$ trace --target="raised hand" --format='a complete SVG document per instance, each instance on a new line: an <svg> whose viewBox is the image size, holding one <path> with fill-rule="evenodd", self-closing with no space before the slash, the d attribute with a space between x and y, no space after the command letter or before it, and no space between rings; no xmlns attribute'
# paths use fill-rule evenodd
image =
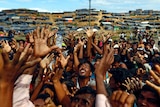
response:
<svg viewBox="0 0 160 107"><path fill-rule="evenodd" d="M61 67L64 69L67 64L70 57L71 56L67 56L67 58L64 57L62 53L60 55L60 59Z"/></svg>
<svg viewBox="0 0 160 107"><path fill-rule="evenodd" d="M43 69L46 68L47 68L47 67L53 58L55 56L53 54L49 55L49 54L41 60L40 65Z"/></svg>
<svg viewBox="0 0 160 107"><path fill-rule="evenodd" d="M159 76L155 74L154 71L151 70L150 73L154 80L155 80L156 84L151 82L147 80L146 83L148 85L156 90L157 90L157 91L159 94L160 96L160 77L157 77Z"/></svg>
<svg viewBox="0 0 160 107"><path fill-rule="evenodd" d="M113 48L110 48L109 45L105 45L105 49L104 54L101 60L98 68L96 68L96 73L100 73L102 75L103 74L104 76L104 74L110 67L114 60L114 52Z"/></svg>
<svg viewBox="0 0 160 107"><path fill-rule="evenodd" d="M11 50L11 48L7 40L6 41L2 41L2 46L4 51L5 50L8 54Z"/></svg>
<svg viewBox="0 0 160 107"><path fill-rule="evenodd" d="M12 61L10 59L9 61L8 52L7 54L6 50L2 50L2 53L0 53L0 83L0 105L3 107L12 107L13 97L14 84L17 79L23 72L24 71L28 68L35 65L39 60L36 61L32 63L26 64L25 64L30 54L30 52L28 49L26 55L19 60L19 58L22 52L23 52L23 48L20 48L16 53Z"/></svg>
<svg viewBox="0 0 160 107"><path fill-rule="evenodd" d="M50 35L47 37L50 38L50 37L55 36L55 35L58 31L58 29L56 29L50 32L48 29L45 31L45 35L46 34Z"/></svg>
<svg viewBox="0 0 160 107"><path fill-rule="evenodd" d="M113 34L108 33L105 37L104 33L101 34L102 36L104 44L112 35Z"/></svg>
<svg viewBox="0 0 160 107"><path fill-rule="evenodd" d="M15 55L14 59L11 61L9 60L8 55L6 51L7 50L3 50L3 51L0 55L1 56L0 61L1 59L0 63L1 61L0 74L0 80L1 82L5 82L9 84L12 84L13 85L16 80L23 71L24 70L27 68L31 67L32 66L40 60L38 60L36 61L31 63L25 64L31 52L28 50L27 50L25 55L20 59L20 56L22 52L24 52L25 48L24 51L23 48L20 48ZM27 46L26 48L28 49Z"/></svg>
<svg viewBox="0 0 160 107"><path fill-rule="evenodd" d="M59 81L62 77L63 71L63 69L59 69L58 67L54 69L54 76L52 77L52 81L55 82Z"/></svg>
<svg viewBox="0 0 160 107"><path fill-rule="evenodd" d="M12 49L16 49L17 51L18 46L17 45L17 41L13 38L12 37L11 47Z"/></svg>
<svg viewBox="0 0 160 107"><path fill-rule="evenodd" d="M79 41L78 44L81 44L79 45L84 46L85 42L85 40L81 40L79 37Z"/></svg>
<svg viewBox="0 0 160 107"><path fill-rule="evenodd" d="M29 32L31 33L28 33L29 38L29 42L32 43L34 43L34 39L33 32Z"/></svg>
<svg viewBox="0 0 160 107"><path fill-rule="evenodd" d="M111 99L110 99L112 107L133 107L133 105L135 100L135 96L132 94L126 93L128 92L117 90L119 91L114 91L112 95L111 94Z"/></svg>
<svg viewBox="0 0 160 107"><path fill-rule="evenodd" d="M34 47L34 55L37 57L42 57L46 55L54 49L58 48L58 47L54 45L55 46L48 47L47 45L47 41L49 34L44 32L46 31L44 30L48 30L44 28L41 29L41 32L39 26L34 33L33 35L34 37L34 44L35 42Z"/></svg>
<svg viewBox="0 0 160 107"><path fill-rule="evenodd" d="M97 94L105 94L103 95L108 96L108 92L107 94L104 84L104 77L106 74L106 73L110 67L114 60L114 56L113 52L114 52L112 48L111 50L109 46L106 46L106 51L104 51L104 55L103 55L102 59L101 59L99 64L95 70L96 80L96 88Z"/></svg>
<svg viewBox="0 0 160 107"><path fill-rule="evenodd" d="M85 30L85 34L86 33L88 37L92 37L94 33L93 29L89 28Z"/></svg>
<svg viewBox="0 0 160 107"><path fill-rule="evenodd" d="M78 44L74 47L74 53L77 53L80 48L80 46L82 45Z"/></svg>
<svg viewBox="0 0 160 107"><path fill-rule="evenodd" d="M19 60L21 60L27 53L28 50L31 54L32 50L30 47L30 44L27 44L25 48L21 54ZM22 48L22 47L21 46L21 48Z"/></svg>
<svg viewBox="0 0 160 107"><path fill-rule="evenodd" d="M129 79L131 78L127 78L124 83L121 84L126 87L127 91L128 92L132 93L141 89L142 87L142 81L141 81L137 78L136 78L132 77L134 78Z"/></svg>

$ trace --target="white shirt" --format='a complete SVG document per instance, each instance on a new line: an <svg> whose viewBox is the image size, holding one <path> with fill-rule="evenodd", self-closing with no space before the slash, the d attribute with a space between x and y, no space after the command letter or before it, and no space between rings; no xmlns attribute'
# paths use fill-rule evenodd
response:
<svg viewBox="0 0 160 107"><path fill-rule="evenodd" d="M13 107L35 107L31 101L30 100L29 101L30 97L29 93L30 83L32 79L32 75L24 74L22 74L17 80L15 83L15 85L13 95Z"/></svg>
<svg viewBox="0 0 160 107"><path fill-rule="evenodd" d="M103 94L97 94L96 96L96 100L95 107L111 107L110 103L109 102L107 97Z"/></svg>

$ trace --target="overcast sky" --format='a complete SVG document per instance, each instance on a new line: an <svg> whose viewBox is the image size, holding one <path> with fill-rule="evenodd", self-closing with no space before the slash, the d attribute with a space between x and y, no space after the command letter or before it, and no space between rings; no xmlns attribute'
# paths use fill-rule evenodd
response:
<svg viewBox="0 0 160 107"><path fill-rule="evenodd" d="M0 10L9 9L15 9L22 8L33 9L37 10L41 12L56 12L69 11L73 11L77 9L88 8L89 2L89 0L0 0ZM151 9L156 10L160 10L160 0L91 0L92 8L96 8L98 10L105 10L108 12L127 12L130 10L140 9L147 10Z"/></svg>

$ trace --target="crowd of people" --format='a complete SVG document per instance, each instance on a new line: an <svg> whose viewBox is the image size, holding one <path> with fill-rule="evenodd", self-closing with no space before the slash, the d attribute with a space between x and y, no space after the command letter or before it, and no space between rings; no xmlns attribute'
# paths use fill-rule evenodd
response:
<svg viewBox="0 0 160 107"><path fill-rule="evenodd" d="M160 107L160 53L158 49L155 45L155 41L152 36L146 32L138 38L138 42L122 37L118 40L112 39L113 34L98 33L91 28L84 29L82 34L78 34L81 32L70 32L65 36L63 38L62 47L56 46L57 30L52 30L46 26L42 28L38 27L32 32L26 35L26 40L21 40L17 41L13 38L11 41L4 40L0 41L1 45L0 60L0 106L3 107Z"/></svg>

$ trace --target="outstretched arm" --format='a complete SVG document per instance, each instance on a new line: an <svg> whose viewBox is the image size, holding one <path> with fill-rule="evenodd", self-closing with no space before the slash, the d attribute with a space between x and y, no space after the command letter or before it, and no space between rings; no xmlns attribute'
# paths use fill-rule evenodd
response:
<svg viewBox="0 0 160 107"><path fill-rule="evenodd" d="M63 55L61 54L60 53L60 58L58 58L56 59L56 63L57 69L56 67L54 73L55 71L55 73L52 79L55 90L58 100L63 107L70 107L70 99L66 94L65 90L64 90L62 85L60 81L61 77L62 77L63 71L68 62L69 56L65 59Z"/></svg>
<svg viewBox="0 0 160 107"><path fill-rule="evenodd" d="M0 64L1 62L0 67L0 105L3 107L12 107L13 97L14 84L18 77L22 74L25 69L30 67L34 65L36 64L34 63L38 63L36 62L38 61L27 64L25 64L29 56L30 52L28 49L28 52L27 50L25 56L19 60L20 56L23 51L23 48L20 48L15 55L14 59L11 61L10 61L7 53L4 49L0 55Z"/></svg>
<svg viewBox="0 0 160 107"><path fill-rule="evenodd" d="M92 45L99 54L102 55L103 53L103 51L96 45L92 42Z"/></svg>
<svg viewBox="0 0 160 107"><path fill-rule="evenodd" d="M93 29L90 28L84 31L86 32L88 38L87 45L87 56L89 59L90 61L92 56L91 52L91 48L92 44L91 45L92 41L92 37L94 34L94 33Z"/></svg>
<svg viewBox="0 0 160 107"><path fill-rule="evenodd" d="M96 89L97 93L96 100L96 107L101 107L99 106L104 107L110 107L110 104L108 98L107 99L108 93L106 91L104 83L103 79L104 80L103 76L104 78L104 74L106 74L106 71L111 67L109 66L113 63L114 59L113 53L113 49L110 49L109 45L108 47L107 45L103 56L98 66L95 71L96 79Z"/></svg>

